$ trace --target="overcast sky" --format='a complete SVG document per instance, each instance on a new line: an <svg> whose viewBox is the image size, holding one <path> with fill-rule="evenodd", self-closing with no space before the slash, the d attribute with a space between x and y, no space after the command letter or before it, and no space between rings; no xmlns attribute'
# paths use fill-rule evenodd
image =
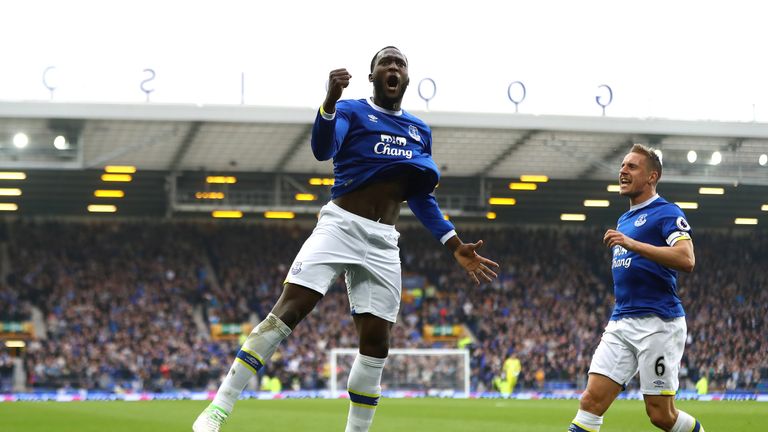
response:
<svg viewBox="0 0 768 432"><path fill-rule="evenodd" d="M396 45L409 57L411 82L403 107L422 111L426 104L418 97L418 83L426 77L435 80L437 88L429 108L436 111L515 112L506 92L511 81L525 82L528 98L519 106L522 113L543 114L600 115L594 96L608 94L597 86L608 83L614 90L614 101L606 110L610 116L753 121L768 122L768 8L758 1L536 1L475 0L460 2L412 0L372 1L183 1L179 0L129 1L26 0L0 2L0 47L0 100L47 100L50 96L41 79L45 67L56 66L48 75L58 101L144 102L139 83L149 76L142 70L152 67L158 76L145 87L152 89L151 102L240 104L240 73L245 72L245 102L252 105L317 106L322 101L328 70L344 66L354 78L343 97L360 98L372 93L367 77L370 58L381 46ZM429 97L433 88L424 84L423 91Z"/></svg>

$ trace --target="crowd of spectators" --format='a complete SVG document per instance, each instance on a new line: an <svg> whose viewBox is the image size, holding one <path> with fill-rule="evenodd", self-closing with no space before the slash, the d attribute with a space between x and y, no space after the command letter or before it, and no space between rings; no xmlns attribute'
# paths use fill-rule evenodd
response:
<svg viewBox="0 0 768 432"><path fill-rule="evenodd" d="M762 379L764 391L768 389L768 326L768 271L768 233L764 232L735 236L730 233L696 236L696 257L698 265L693 273L682 276L680 281L681 295L688 314L687 320L689 332L687 350L683 362L689 378L694 381L703 374L720 389L755 388Z"/></svg>
<svg viewBox="0 0 768 432"><path fill-rule="evenodd" d="M515 228L464 232L463 237L486 239L485 254L499 260L503 268L497 281L475 289L463 282L464 274L449 260L427 248L415 248L429 239L417 231L401 238L404 261L411 270L427 274L437 286L438 298L425 300L421 318L424 323L466 322L477 337L477 344L472 351L473 388L490 389L493 377L500 375L503 361L511 355L520 358L524 367L519 380L524 388L568 386L584 388L589 361L613 307L612 282L609 265L610 255L601 243L602 229ZM768 378L768 341L765 337L768 317L768 274L760 270L768 267L768 236L764 233L704 230L696 235L697 266L693 274L680 274L679 293L688 317L688 340L681 370L682 385L691 389L702 374L710 380L710 389L754 389Z"/></svg>
<svg viewBox="0 0 768 432"><path fill-rule="evenodd" d="M0 322L13 322L17 323L31 320L31 304L27 295L23 292L18 292L0 281Z"/></svg>
<svg viewBox="0 0 768 432"><path fill-rule="evenodd" d="M12 272L5 289L0 288L0 312L19 308L2 306L22 294L45 313L48 340L31 343L24 355L29 387L162 391L177 388L215 389L237 352L239 341L210 341L192 319L196 307L206 324L254 322L267 314L278 297L292 260L309 233L309 228L291 224L201 223L49 223L15 222L8 229ZM601 244L602 230L589 228L523 227L488 228L462 231L464 240L485 239L483 254L502 264L498 280L475 287L446 251L424 228L401 228L401 255L405 277L424 281L417 298L404 303L393 331L392 348L432 347L422 335L422 326L464 324L471 331L471 386L476 391L491 390L506 358L517 357L523 362L518 388L583 388L590 360L613 306L609 251ZM680 276L680 294L688 316L688 341L681 371L683 385L691 387L702 374L708 377L712 389L754 389L768 380L768 289L768 237L765 233L713 232L700 231L696 237L697 267L693 274ZM355 347L357 343L342 276L316 308L294 332L263 371L279 380L284 388L316 389L329 386L328 349L336 347ZM415 368L392 358L388 365L389 382L406 382L424 389L430 379L446 380L459 373L451 363Z"/></svg>
<svg viewBox="0 0 768 432"><path fill-rule="evenodd" d="M8 279L14 291L28 293L43 313L48 338L28 343L25 362L29 386L52 388L99 388L119 391L125 390L160 389L204 384L196 378L195 368L199 362L209 362L208 354L201 349L201 341L192 319L192 306L206 290L201 246L189 227L181 224L113 223L18 223L13 226L10 245L11 274Z"/></svg>

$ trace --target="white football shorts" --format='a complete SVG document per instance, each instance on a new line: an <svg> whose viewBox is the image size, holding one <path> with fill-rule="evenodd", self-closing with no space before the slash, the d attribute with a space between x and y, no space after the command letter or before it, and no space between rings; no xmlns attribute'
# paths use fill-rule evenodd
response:
<svg viewBox="0 0 768 432"><path fill-rule="evenodd" d="M656 316L622 318L608 323L593 357L589 372L604 375L624 387L639 371L641 392L646 395L675 395L679 386L678 374L687 336L687 329L685 317L664 320Z"/></svg>
<svg viewBox="0 0 768 432"><path fill-rule="evenodd" d="M402 281L398 241L400 235L393 225L387 225L370 220L345 210L331 202L321 208L317 225L296 256L285 282L302 286L318 292L324 295L341 272L345 270L345 276L351 310L352 314L370 313L381 318L394 323L400 307Z"/></svg>

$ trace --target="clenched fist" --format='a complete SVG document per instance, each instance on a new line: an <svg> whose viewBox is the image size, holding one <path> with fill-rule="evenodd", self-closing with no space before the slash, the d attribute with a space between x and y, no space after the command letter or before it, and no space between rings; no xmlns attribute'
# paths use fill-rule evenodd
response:
<svg viewBox="0 0 768 432"><path fill-rule="evenodd" d="M328 87L326 98L323 104L323 108L326 113L330 114L335 112L335 104L340 99L344 89L348 86L352 75L344 68L336 69L330 72L329 76Z"/></svg>

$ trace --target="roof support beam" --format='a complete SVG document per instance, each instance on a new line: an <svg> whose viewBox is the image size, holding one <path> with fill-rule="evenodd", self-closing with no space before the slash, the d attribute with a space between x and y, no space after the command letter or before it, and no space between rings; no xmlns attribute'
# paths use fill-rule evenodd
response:
<svg viewBox="0 0 768 432"><path fill-rule="evenodd" d="M511 143L499 154L495 157L479 171L474 176L481 177L488 176L493 169L505 160L534 136L539 131L535 130L528 130L526 132Z"/></svg>
<svg viewBox="0 0 768 432"><path fill-rule="evenodd" d="M178 170L184 158L195 139L203 123L201 122L192 122L185 136L177 148L175 153L168 167L169 171L174 172Z"/></svg>
<svg viewBox="0 0 768 432"><path fill-rule="evenodd" d="M593 177L595 173L601 170L609 170L612 168L619 168L617 167L611 167L610 162L617 157L628 152L631 147L635 142L634 137L630 137L625 140L617 144L608 151L600 158L595 160L591 163L579 174L577 178L588 178Z"/></svg>
<svg viewBox="0 0 768 432"><path fill-rule="evenodd" d="M309 124L304 127L301 133L297 134L296 138L285 151L273 168L272 171L280 173L284 172L285 168L293 158L301 146L305 144L310 140L313 126L313 124Z"/></svg>

